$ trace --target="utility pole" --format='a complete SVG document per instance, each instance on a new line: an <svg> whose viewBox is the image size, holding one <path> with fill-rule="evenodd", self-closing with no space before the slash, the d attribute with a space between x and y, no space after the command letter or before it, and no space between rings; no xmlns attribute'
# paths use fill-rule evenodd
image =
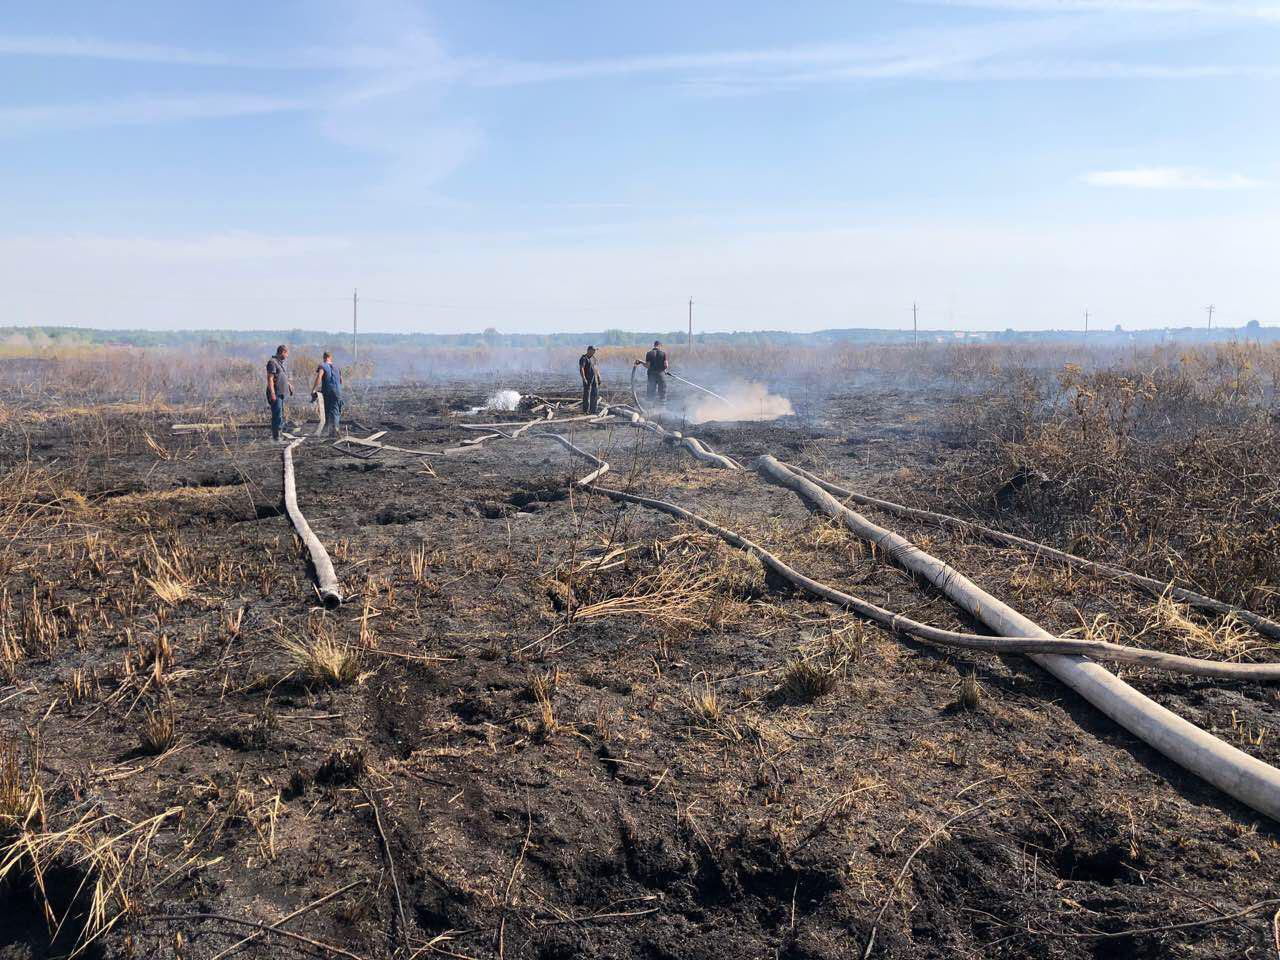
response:
<svg viewBox="0 0 1280 960"><path fill-rule="evenodd" d="M1212 331L1212 325L1213 315L1215 311L1215 306L1211 304L1207 307L1208 319L1208 329Z"/></svg>
<svg viewBox="0 0 1280 960"><path fill-rule="evenodd" d="M358 359L358 350L357 327L358 313L357 315L358 305L358 291L353 288L353 299L352 297L353 311L352 319L353 325L353 339L352 343L353 357L352 361L353 365Z"/></svg>
<svg viewBox="0 0 1280 960"><path fill-rule="evenodd" d="M1084 329L1085 337L1087 338L1089 327L1089 322L1090 314L1087 309L1084 313Z"/></svg>
<svg viewBox="0 0 1280 960"><path fill-rule="evenodd" d="M913 302L912 310L913 314L913 346L918 345L918 311L917 304Z"/></svg>
<svg viewBox="0 0 1280 960"><path fill-rule="evenodd" d="M688 303L688 345L690 352L692 351L693 341L693 299L691 296Z"/></svg>

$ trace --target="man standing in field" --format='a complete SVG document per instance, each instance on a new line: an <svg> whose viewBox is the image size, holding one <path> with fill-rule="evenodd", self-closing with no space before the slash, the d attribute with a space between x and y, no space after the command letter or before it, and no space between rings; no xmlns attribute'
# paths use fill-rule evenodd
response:
<svg viewBox="0 0 1280 960"><path fill-rule="evenodd" d="M273 439L279 443L284 424L285 397L293 393L286 366L288 351L287 345L281 344L273 357L268 359L266 369L267 374L266 389L267 399L271 410Z"/></svg>
<svg viewBox="0 0 1280 960"><path fill-rule="evenodd" d="M340 415L343 404L341 389L342 380L340 371L333 362L332 352L324 351L320 365L316 369L311 390L312 402L320 394L323 398L326 435L337 438Z"/></svg>
<svg viewBox="0 0 1280 960"><path fill-rule="evenodd" d="M664 376L668 369L668 359L660 341L655 340L652 348L646 355L644 360L637 360L635 364L647 367L647 399L653 401L656 395L659 404L665 405L666 389Z"/></svg>
<svg viewBox="0 0 1280 960"><path fill-rule="evenodd" d="M586 352L579 358L579 370L583 387L583 412L593 414L598 413L598 399L600 378L595 359L596 349L594 345L588 345Z"/></svg>

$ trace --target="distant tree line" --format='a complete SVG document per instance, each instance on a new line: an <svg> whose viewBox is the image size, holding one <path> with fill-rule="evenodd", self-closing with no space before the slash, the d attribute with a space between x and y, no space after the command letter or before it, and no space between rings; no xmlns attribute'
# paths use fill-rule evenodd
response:
<svg viewBox="0 0 1280 960"><path fill-rule="evenodd" d="M273 348L277 343L349 346L350 333L288 329L253 331L227 330L108 330L62 326L0 327L0 342L66 347L108 345L143 347L234 349ZM800 333L784 331L711 332L695 334L695 346L702 343L741 346L815 346L864 343L992 342L1017 343L1079 341L1081 331L1017 331L1011 328L1001 332L918 331L851 328ZM546 348L583 346L648 347L656 338L673 347L688 342L685 330L636 332L612 328L596 332L539 334L501 332L491 327L480 333L360 333L360 343L371 347ZM1280 340L1280 328L1263 326L1253 319L1245 328L1162 328L1126 331L1117 324L1114 329L1088 332L1088 342L1102 344L1186 340L1199 342L1236 339L1242 332L1248 339Z"/></svg>

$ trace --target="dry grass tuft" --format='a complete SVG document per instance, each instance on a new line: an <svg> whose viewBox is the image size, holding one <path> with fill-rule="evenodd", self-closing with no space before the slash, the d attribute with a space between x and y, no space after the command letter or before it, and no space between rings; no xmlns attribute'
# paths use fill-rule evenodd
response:
<svg viewBox="0 0 1280 960"><path fill-rule="evenodd" d="M790 703L809 703L833 691L837 685L839 677L838 669L813 659L793 660L787 667L779 688L780 695Z"/></svg>
<svg viewBox="0 0 1280 960"><path fill-rule="evenodd" d="M172 606L179 604L188 599L192 594L190 582L172 573L162 573L153 578L147 578L148 583L157 597L163 602Z"/></svg>
<svg viewBox="0 0 1280 960"><path fill-rule="evenodd" d="M558 666L550 670L530 673L528 679L528 695L530 700L537 702L550 699L555 694L560 682L560 670Z"/></svg>
<svg viewBox="0 0 1280 960"><path fill-rule="evenodd" d="M1193 620L1188 608L1165 593L1148 612L1148 621L1141 632L1154 631L1172 639L1186 654L1213 659L1237 660L1262 651L1268 644L1233 615L1226 616L1214 628Z"/></svg>
<svg viewBox="0 0 1280 960"><path fill-rule="evenodd" d="M239 638L241 634L243 623L243 618L247 608L244 606L240 606L235 611L227 612L224 618L224 628L226 640L229 643Z"/></svg>
<svg viewBox="0 0 1280 960"><path fill-rule="evenodd" d="M163 754L173 746L175 741L175 719L172 701L166 701L165 705L152 709L148 709L145 714L139 732L139 748L146 754L155 755Z"/></svg>
<svg viewBox="0 0 1280 960"><path fill-rule="evenodd" d="M18 663L22 658L23 652L17 640L11 636L4 625L0 623L0 677L10 684L16 680L18 673Z"/></svg>
<svg viewBox="0 0 1280 960"><path fill-rule="evenodd" d="M704 677L702 685L695 683L690 686L687 696L687 707L692 717L699 725L712 726L719 724L724 717L725 711L723 705L709 680Z"/></svg>
<svg viewBox="0 0 1280 960"><path fill-rule="evenodd" d="M616 573L609 572L623 563L621 559L589 573L578 569L545 583L547 594L554 608L572 621L619 616L640 616L669 626L680 625L694 630L720 626L742 619L747 606L740 601L760 595L764 588L764 569L756 558L704 538L684 534L680 538L680 552L663 553L655 543L653 565L620 583Z"/></svg>
<svg viewBox="0 0 1280 960"><path fill-rule="evenodd" d="M427 548L424 542L409 554L407 562L410 574L411 582L418 585L424 584L428 579L427 575L429 564Z"/></svg>
<svg viewBox="0 0 1280 960"><path fill-rule="evenodd" d="M22 751L16 739L7 737L0 740L0 840L25 829L29 824L43 822L43 794L37 779L38 755L34 745L28 752L28 763L29 777L23 777Z"/></svg>
<svg viewBox="0 0 1280 960"><path fill-rule="evenodd" d="M360 661L359 651L346 643L328 636L322 635L303 640L282 639L281 644L304 674L312 681L323 685L340 686L355 680L359 673Z"/></svg>
<svg viewBox="0 0 1280 960"><path fill-rule="evenodd" d="M537 712L531 730L533 734L541 739L545 739L555 733L559 726L555 712L553 700L560 683L560 671L558 667L551 670L534 672L529 673L527 695L536 704Z"/></svg>
<svg viewBox="0 0 1280 960"><path fill-rule="evenodd" d="M26 885L40 904L52 939L76 940L78 948L69 955L75 956L138 906L135 893L145 879L150 846L163 822L182 809L177 806L138 823L122 822L120 817L87 813L63 828L54 829L44 820L43 811L11 825L8 831L0 836L0 887L15 888ZM46 887L46 878L54 869L71 870L82 879L69 904L57 904Z"/></svg>
<svg viewBox="0 0 1280 960"><path fill-rule="evenodd" d="M75 668L63 682L64 696L68 708L80 703L96 700L100 694L100 685L95 671L91 668Z"/></svg>

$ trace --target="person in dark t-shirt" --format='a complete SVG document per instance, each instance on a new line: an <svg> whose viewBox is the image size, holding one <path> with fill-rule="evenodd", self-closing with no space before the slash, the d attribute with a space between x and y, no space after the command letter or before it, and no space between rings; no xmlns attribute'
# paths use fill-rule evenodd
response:
<svg viewBox="0 0 1280 960"><path fill-rule="evenodd" d="M666 392L665 375L668 369L668 359L660 341L655 340L652 349L646 353L645 360L637 360L635 364L647 367L647 391L646 395L649 400L654 400L656 396L659 403L665 404Z"/></svg>
<svg viewBox="0 0 1280 960"><path fill-rule="evenodd" d="M579 370L582 381L583 393L583 412L593 414L598 412L598 398L600 382L600 377L595 359L596 349L594 345L589 345L586 351L579 359Z"/></svg>
<svg viewBox="0 0 1280 960"><path fill-rule="evenodd" d="M325 351L322 356L322 361L315 371L311 391L313 403L318 395L323 396L325 427L326 434L331 437L337 437L339 428L341 411L343 407L342 390L342 379L340 370L333 361L333 354L329 351Z"/></svg>

